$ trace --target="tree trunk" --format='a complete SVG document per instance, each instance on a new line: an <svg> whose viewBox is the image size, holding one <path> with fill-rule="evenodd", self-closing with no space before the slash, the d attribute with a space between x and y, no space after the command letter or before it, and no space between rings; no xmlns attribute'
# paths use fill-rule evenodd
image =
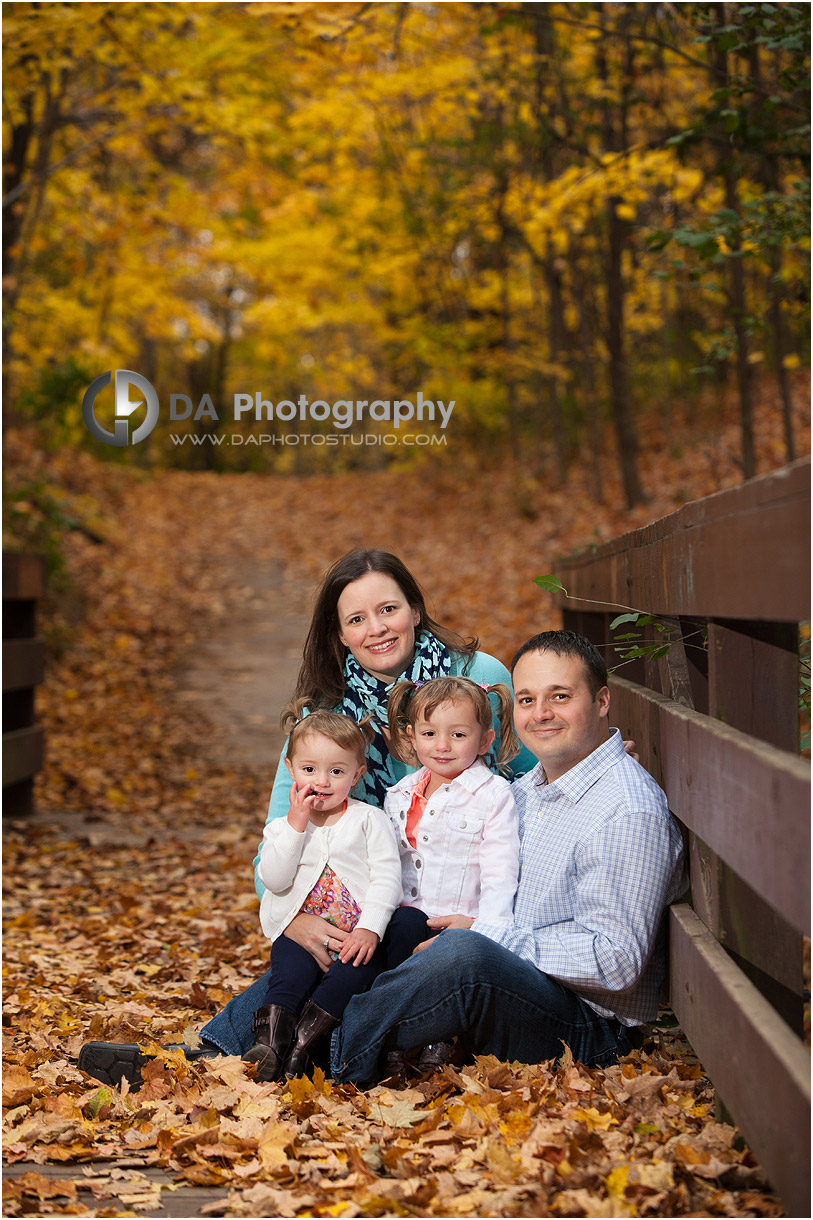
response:
<svg viewBox="0 0 813 1220"><path fill-rule="evenodd" d="M776 367L776 375L781 399L786 461L793 462L796 456L792 411L792 404L788 374L784 362L787 350L785 325L782 310L781 251L777 245L771 251L770 315L773 332Z"/></svg>
<svg viewBox="0 0 813 1220"><path fill-rule="evenodd" d="M572 262L574 293L577 304L579 320L579 335L582 351L582 366L590 425L592 478L589 483L592 501L599 505L604 503L599 402L594 369L595 349L595 330L586 280L576 258Z"/></svg>
<svg viewBox="0 0 813 1220"><path fill-rule="evenodd" d="M613 197L607 199L605 210L607 221L606 292L606 338L609 355L609 381L611 406L618 447L620 468L627 507L631 508L646 500L638 471L638 444L628 386L624 339L625 288L623 278L622 262L626 239L626 225L616 211L620 199ZM618 125L613 120L613 113L608 102L604 103L602 125L605 151L622 153L626 148L626 97L622 96L618 104ZM605 50L606 38L597 44L596 60L599 78L607 87L609 74ZM626 70L630 70L631 44L628 39ZM598 11L603 24L605 5L599 4Z"/></svg>
<svg viewBox="0 0 813 1220"><path fill-rule="evenodd" d="M730 299L736 343L736 367L739 398L742 448L741 464L744 480L756 476L753 385L749 357L748 311L744 269L741 254L741 238L738 224L734 229L729 245L733 256L729 259L730 279ZM721 128L721 138L728 141L728 148L723 155L721 169L724 185L726 208L739 218L740 211L733 141ZM726 50L715 44L714 57L716 87L727 89L729 84L728 55ZM727 20L725 3L714 5L717 24L723 26Z"/></svg>

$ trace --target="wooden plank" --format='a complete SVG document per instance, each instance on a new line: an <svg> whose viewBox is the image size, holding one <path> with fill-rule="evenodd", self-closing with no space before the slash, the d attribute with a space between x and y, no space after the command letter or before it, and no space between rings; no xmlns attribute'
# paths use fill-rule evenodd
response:
<svg viewBox="0 0 813 1220"><path fill-rule="evenodd" d="M762 741L798 753L799 747L799 637L797 623L770 623L735 620L709 622L708 654L709 664L709 714Z"/></svg>
<svg viewBox="0 0 813 1220"><path fill-rule="evenodd" d="M739 731L618 677L611 680L610 721L637 742L642 762L664 789L674 814L716 852L798 932L810 934L810 769L807 761L750 738Z"/></svg>
<svg viewBox="0 0 813 1220"><path fill-rule="evenodd" d="M46 564L44 556L30 553L3 552L2 560L3 584L3 599L38 599L44 595L46 582Z"/></svg>
<svg viewBox="0 0 813 1220"><path fill-rule="evenodd" d="M670 909L670 1000L678 1020L749 1145L779 1193L789 1216L810 1216L810 1054L728 956L689 907L682 903Z"/></svg>
<svg viewBox="0 0 813 1220"><path fill-rule="evenodd" d="M555 570L571 596L559 603L570 609L591 610L575 598L586 599L596 611L611 602L661 615L799 622L809 617L810 487L810 459L804 459L775 473L691 503L672 514L582 555L560 560Z"/></svg>
<svg viewBox="0 0 813 1220"><path fill-rule="evenodd" d="M696 835L691 835L688 854L693 908L704 924L729 953L734 955L751 980L797 1033L801 1033L803 1025L803 948L801 935L784 920L715 853Z"/></svg>
<svg viewBox="0 0 813 1220"><path fill-rule="evenodd" d="M3 666L2 687L4 691L23 689L36 686L43 681L45 656L44 643L38 639L31 640L3 640Z"/></svg>
<svg viewBox="0 0 813 1220"><path fill-rule="evenodd" d="M44 730L38 726L31 726L4 733L2 738L3 752L2 783L4 787L29 778L42 769L44 756Z"/></svg>

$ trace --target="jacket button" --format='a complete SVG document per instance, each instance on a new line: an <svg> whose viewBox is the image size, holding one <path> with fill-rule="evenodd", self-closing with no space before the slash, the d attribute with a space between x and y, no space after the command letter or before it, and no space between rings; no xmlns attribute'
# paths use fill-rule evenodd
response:
<svg viewBox="0 0 813 1220"><path fill-rule="evenodd" d="M460 828L465 828L467 824L466 819L462 819L459 824Z"/></svg>
<svg viewBox="0 0 813 1220"><path fill-rule="evenodd" d="M402 820L404 820L406 815L404 810L400 814L401 821Z"/></svg>
<svg viewBox="0 0 813 1220"><path fill-rule="evenodd" d="M428 841L428 837L427 835L423 835L423 841L426 842Z"/></svg>
<svg viewBox="0 0 813 1220"><path fill-rule="evenodd" d="M415 897L418 893L417 889L413 887L411 890L411 896Z"/></svg>
<svg viewBox="0 0 813 1220"><path fill-rule="evenodd" d="M430 816L434 816L435 810L433 809L428 812L430 812Z"/></svg>
<svg viewBox="0 0 813 1220"><path fill-rule="evenodd" d="M415 865L416 869L421 867L423 862L419 859L415 861Z"/></svg>

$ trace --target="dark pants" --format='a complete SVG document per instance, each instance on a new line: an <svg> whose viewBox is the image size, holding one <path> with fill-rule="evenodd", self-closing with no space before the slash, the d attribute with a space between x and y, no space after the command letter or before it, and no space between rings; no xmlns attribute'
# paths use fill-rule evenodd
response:
<svg viewBox="0 0 813 1220"><path fill-rule="evenodd" d="M270 956L271 975L262 1004L281 1006L297 1016L309 996L322 1009L340 1020L349 1001L352 997L368 990L379 974L400 964L407 959L418 944L432 934L426 923L426 914L414 908L396 908L381 943L367 964L358 966L335 960L325 974L310 953L294 941L281 936L272 944Z"/></svg>
<svg viewBox="0 0 813 1220"><path fill-rule="evenodd" d="M393 970L409 958L418 944L437 934L428 926L426 914L417 908L403 906L396 908L386 930L380 946L385 954L386 970Z"/></svg>
<svg viewBox="0 0 813 1220"><path fill-rule="evenodd" d="M235 996L223 1010L212 1018L201 1030L201 1037L228 1055L244 1055L254 1044L252 1018L256 1009L268 1002L265 998L272 986L273 973L270 968L264 975L244 991ZM395 910L378 950L384 954L384 965L381 969L391 970L407 960L418 943L432 936L433 932L427 927L425 914L416 908L400 907ZM284 937L279 937L277 942L296 943ZM324 975L317 966L318 975L316 982ZM298 1013L301 1003L290 1010ZM303 1002L308 993L301 994Z"/></svg>
<svg viewBox="0 0 813 1220"><path fill-rule="evenodd" d="M575 1058L587 1065L605 1066L631 1050L630 1034L616 1019L602 1017L574 992L507 949L471 930L451 929L444 932L430 948L405 962L398 969L382 975L366 995L354 997L333 1040L331 1076L362 1086L379 1080L387 1049L407 1051L425 1044L459 1038L466 1055L494 1055L498 1060L534 1063L560 1056L565 1042Z"/></svg>
<svg viewBox="0 0 813 1220"><path fill-rule="evenodd" d="M294 941L281 936L272 945L270 956L271 976L263 1004L268 1005L279 1005L295 1015L299 1014L308 996L323 1010L340 1020L347 1004L353 996L367 990L384 968L384 953L378 946L367 964L358 966L335 960L325 974L310 953Z"/></svg>

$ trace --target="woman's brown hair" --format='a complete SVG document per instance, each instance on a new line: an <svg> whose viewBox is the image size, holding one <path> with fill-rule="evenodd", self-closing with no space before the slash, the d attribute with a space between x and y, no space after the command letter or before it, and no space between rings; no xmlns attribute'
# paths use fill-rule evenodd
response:
<svg viewBox="0 0 813 1220"><path fill-rule="evenodd" d="M425 631L435 635L451 652L464 659L464 672L478 648L478 639L465 639L434 621L427 612L424 595L418 583L400 559L390 553L378 550L353 550L337 561L328 571L317 594L294 696L304 699L310 708L334 708L340 704L346 688L344 677L345 646L340 642L337 603L346 586L369 573L382 573L392 578L401 590L409 606L420 613L415 634Z"/></svg>
<svg viewBox="0 0 813 1220"><path fill-rule="evenodd" d="M443 676L419 684L406 680L397 683L390 694L387 705L390 739L390 752L401 761L413 765L417 760L406 729L414 726L418 719L428 720L440 704L468 698L473 703L478 724L485 732L493 727L492 707L488 695L492 693L497 696L500 739L497 763L502 770L519 751L519 743L513 728L511 691L505 683L479 684L465 677Z"/></svg>

